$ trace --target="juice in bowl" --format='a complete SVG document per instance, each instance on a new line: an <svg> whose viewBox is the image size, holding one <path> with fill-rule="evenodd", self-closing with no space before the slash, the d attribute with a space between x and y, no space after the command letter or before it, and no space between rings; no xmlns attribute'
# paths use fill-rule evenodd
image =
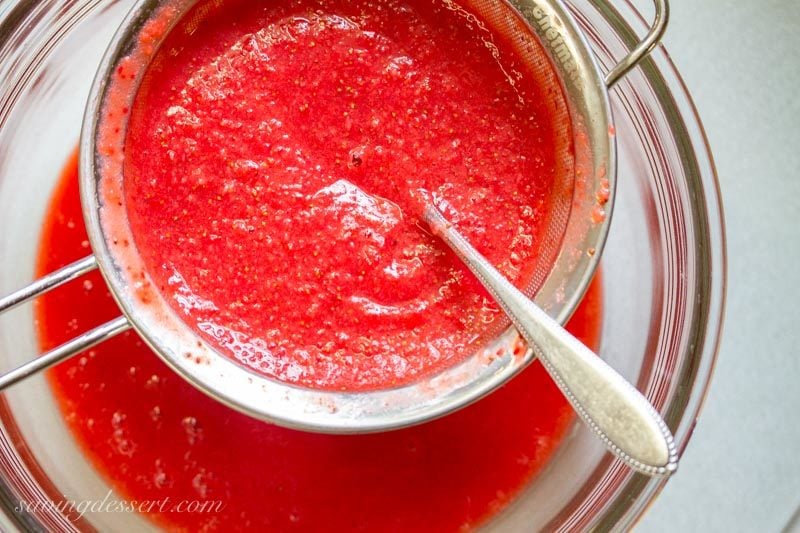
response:
<svg viewBox="0 0 800 533"><path fill-rule="evenodd" d="M376 141L361 131L373 123L361 117L346 130L353 138L338 134L310 140L307 131L281 133L266 149L278 145L277 157L294 158L298 173L304 161L314 171L324 167L327 181L316 183L308 175L302 182L312 190L293 190L284 164L259 176L270 155L228 158L224 151L206 151L209 161L169 148L176 158L198 166L180 169L197 180L190 181L173 174L173 194L165 195L141 182L142 196L154 203L148 207L143 200L138 234L153 239L151 249L168 254L169 246L158 228L173 226L177 244L170 265L152 263L147 272L168 271L158 289L175 300L175 311L207 327L208 340L231 347L230 357L284 380L313 386L352 389L381 386L387 378L402 384L403 371L425 373L425 361L417 336L434 332L447 342L458 345L457 332L475 343L472 315L482 320L498 312L488 307L478 287L462 280L469 276L444 254L441 280L458 279L461 293L430 296L422 279L401 260L414 264L421 253L429 253L433 239L423 232L417 236L402 213L402 200L389 195L407 182L375 181L371 164L380 169L382 157L401 159L402 149L386 155L375 149ZM477 527L504 507L545 462L569 424L570 412L542 371L535 365L490 398L444 419L410 429L376 435L339 437L296 432L252 420L200 395L170 371L144 347L131 332L78 357L54 370L49 378L66 419L88 457L119 494L134 502L152 493L175 500L217 501L230 497L232 508L214 513L144 512L157 524L171 528L270 527L277 530L293 528L314 530L326 525L336 529L380 528L445 530ZM41 339L47 347L106 318L116 309L97 275L45 296L37 309ZM40 268L43 273L85 253L85 235L81 232L75 178L65 178L54 197L41 245ZM251 342L252 332L278 330L296 325L303 320L279 322L296 309L275 307L274 318L263 313L242 314L237 310L251 303L279 306L290 300L312 310L317 300L332 313L342 313L334 322L346 323L341 336L332 336L322 327L288 332L295 344ZM158 147L173 141L186 147L201 140L187 133L196 117L213 119L213 109L191 108L188 104L203 97L202 91L184 101L187 105L165 106L162 125L141 128L140 146ZM274 257L264 258L252 276L263 276L298 256L303 263L287 271L308 276L297 279L280 278L270 292L257 293L266 287L241 287L252 277L240 275L252 258L268 250L257 243L266 241L280 245ZM246 205L260 193L270 201L286 191L284 202L298 201L289 219L308 218L301 227L280 228L280 204L267 206L267 224L261 229L256 223L266 216L260 211L249 218ZM370 343L336 345L380 326L388 327L388 340L408 349L404 354L411 364L400 365ZM211 240L236 249L209 249L196 256L211 261L206 274L191 271L195 261L179 262L198 246L205 222L210 228L215 220L222 233ZM582 321L587 344L596 342L600 323L599 288L588 291L594 312L577 311L576 320ZM313 290L331 288L331 283L312 285L319 271L335 280L346 276L354 267L373 267L357 283L333 285L340 294L321 294L330 300L321 299ZM242 290L209 296L202 276L230 275L230 285ZM219 138L230 138L232 147L252 150L224 118L218 116ZM411 280L399 294L384 290L380 284L392 271ZM441 312L442 319L426 332L423 326L431 324L414 316L425 304ZM224 183L213 183L230 190L206 190L201 168L229 177ZM480 198L470 187L469 176L460 184L455 176L456 198L461 185L466 200ZM419 139L415 156L433 149L440 138ZM528 414L543 418L526 420L517 405L549 405ZM150 163L152 169L167 168L161 160L147 157L138 162L136 171ZM92 302L67 319L67 301ZM269 361L276 354L288 354L289 366L284 370ZM343 365L343 351L365 356L351 364L357 371ZM212 201L223 194L232 199L229 211L219 209ZM354 252L338 255L337 241L355 243ZM422 171L414 175L428 185L440 174ZM158 77L168 93L175 80L162 71ZM243 102L241 122L260 94L252 89L253 102ZM494 240L513 233L512 228L494 227ZM131 120L136 132L136 121L158 121L145 113ZM321 39L329 25L319 23L314 36ZM171 212L167 204L181 196L187 209L176 204ZM302 114L302 101L295 110L293 100L283 109ZM532 380L535 373L538 377L514 393L514 383ZM288 245L297 241L303 254L294 254ZM281 44L270 32L264 32L266 42ZM313 62L315 45L301 58ZM389 316L388 320L373 320L376 310ZM173 134L177 126L188 127L182 136ZM158 128L171 129L169 135L157 136ZM224 270L226 254L235 268ZM262 351L251 349L233 349L249 343ZM470 301L466 289L483 298ZM342 223L345 214L354 215L355 221ZM385 186L380 195L366 190ZM506 276L513 273L509 254ZM353 227L369 231L353 236ZM509 468L500 467L507 452ZM160 90L154 78L151 95ZM296 90L291 97L303 98L302 90ZM265 183L278 189L258 190ZM335 306L339 296L348 305ZM487 230L477 229L473 241ZM336 31L353 30L332 24ZM254 320L278 321L253 325ZM402 94L390 100L402 104ZM447 309L466 310L461 316ZM352 101L342 100L346 112ZM284 125L298 122L278 118ZM153 444L171 442L169 448ZM464 150L485 148L467 145ZM308 152L319 157L313 163ZM364 280L380 281L371 286ZM137 242L140 251L148 247ZM504 396L509 403L498 404ZM157 224L147 224L163 216ZM367 329L359 328L362 319Z"/></svg>

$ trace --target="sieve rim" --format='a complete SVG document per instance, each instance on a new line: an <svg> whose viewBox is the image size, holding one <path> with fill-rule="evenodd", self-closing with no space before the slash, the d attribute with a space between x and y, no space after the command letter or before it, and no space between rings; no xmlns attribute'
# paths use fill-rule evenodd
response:
<svg viewBox="0 0 800 533"><path fill-rule="evenodd" d="M530 348L520 357L508 353L487 364L475 355L433 376L402 387L361 392L342 392L307 388L264 376L219 353L173 313L164 301L159 309L171 313L151 315L139 304L115 252L113 240L102 220L103 202L100 185L106 161L98 155L98 133L111 77L121 59L128 55L143 23L165 3L157 0L138 0L107 47L88 97L80 139L80 183L81 199L88 236L100 270L112 295L128 321L156 354L171 368L198 389L238 411L288 427L327 433L366 433L406 427L446 415L481 398L510 379L535 358ZM563 247L553 268L562 261L575 271L568 286L548 278L536 296L537 304L543 290L565 295L557 305L542 306L562 324L570 317L583 295L599 263L613 210L616 163L610 107L606 84L587 42L568 10L560 0L498 0L513 8L527 22L541 43L555 32L569 49L577 76L566 80L550 47L542 45L561 80L565 101L572 104L579 100L584 109L575 110L569 105L573 128L583 127L591 144L590 172L596 187L597 175L604 172L608 180L610 192L605 219L591 226L584 236L591 242L594 254L565 258ZM175 23L197 0L172 0L169 5L178 7ZM193 357L185 358L181 352L188 338L193 342ZM546 28L534 24L541 12L553 22ZM567 224L584 224L571 209ZM513 333L510 329L497 339L506 339Z"/></svg>

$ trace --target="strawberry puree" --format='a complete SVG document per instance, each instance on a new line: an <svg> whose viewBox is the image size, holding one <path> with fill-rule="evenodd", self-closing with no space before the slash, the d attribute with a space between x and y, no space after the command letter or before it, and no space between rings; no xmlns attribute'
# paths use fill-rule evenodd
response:
<svg viewBox="0 0 800 533"><path fill-rule="evenodd" d="M224 354L263 374L296 384L325 389L366 390L406 384L449 366L482 347L488 331L498 331L505 317L453 255L417 221L411 196L424 190L482 253L519 286L527 286L539 257L550 208L559 149L566 128L555 121L551 103L559 90L542 86L501 37L492 33L484 22L447 4L422 0L285 0L271 3L234 1L205 5L169 35L149 70L131 111L124 156L124 197L134 239L150 279L182 318Z"/></svg>
<svg viewBox="0 0 800 533"><path fill-rule="evenodd" d="M330 436L289 430L246 417L203 395L169 369L131 331L72 358L47 373L65 421L90 461L120 495L134 501L167 499L167 506L151 506L148 518L170 531L439 532L471 530L504 508L549 460L573 418L571 410L537 361L490 397L445 418L401 431L359 436ZM41 297L36 306L37 325L42 348L47 349L120 314L99 273L95 272ZM49 272L84 256L90 251L80 212L76 161L72 158L54 195L41 237L38 274ZM591 348L597 350L601 313L600 284L595 281L567 327ZM207 512L176 512L171 504L183 501L206 503Z"/></svg>

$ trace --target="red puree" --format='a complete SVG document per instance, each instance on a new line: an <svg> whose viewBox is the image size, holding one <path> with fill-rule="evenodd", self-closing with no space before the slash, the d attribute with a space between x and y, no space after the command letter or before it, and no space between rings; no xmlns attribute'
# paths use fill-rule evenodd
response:
<svg viewBox="0 0 800 533"><path fill-rule="evenodd" d="M407 383L445 367L478 349L504 316L442 243L419 227L411 198L417 190L426 190L475 246L520 287L531 281L551 204L560 130L551 109L557 88L541 86L504 40L482 29L483 22L427 0L285 0L278 2L227 1L199 13L171 34L149 71L133 108L125 146L124 179L126 203L136 244L152 279L182 317L225 353L265 375L316 388L366 390Z"/></svg>
<svg viewBox="0 0 800 533"><path fill-rule="evenodd" d="M402 431L362 436L331 436L293 431L248 418L206 397L168 369L133 333L126 333L54 368L48 375L65 419L89 459L120 494L135 501L170 498L161 513L156 506L149 517L170 530L199 531L355 531L440 532L471 529L502 509L549 459L574 415L537 361L493 395L448 417ZM46 349L119 314L98 272L45 295L36 306L41 347ZM45 273L86 255L88 247L79 204L76 161L71 160L54 195L42 236L38 272ZM597 349L600 320L600 286L596 281L567 327L590 347ZM169 512L180 500L222 501L224 506L218 513Z"/></svg>

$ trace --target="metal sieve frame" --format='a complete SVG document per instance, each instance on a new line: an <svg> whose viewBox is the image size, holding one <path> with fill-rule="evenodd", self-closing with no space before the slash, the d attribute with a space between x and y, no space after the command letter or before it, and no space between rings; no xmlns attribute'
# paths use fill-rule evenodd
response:
<svg viewBox="0 0 800 533"><path fill-rule="evenodd" d="M153 0L140 0L127 16L103 57L89 97L81 137L80 186L87 229L94 254L51 274L0 300L0 313L99 267L124 315L75 338L32 361L0 377L0 390L133 326L167 364L200 390L244 413L288 427L330 433L363 433L404 427L442 416L475 401L504 383L534 359L530 348L521 358L508 353L488 363L479 353L432 377L404 387L363 393L345 393L308 389L261 376L216 352L176 316L156 290L157 307L146 309L137 302L139 286L126 272L115 249L126 229L104 227L101 214L108 205L101 196L99 184L110 161L98 154L98 130L111 76L121 59L130 53L141 27L163 3ZM585 136L586 150L577 150L576 168L588 173L590 186L576 188L564 239L575 239L567 252L563 246L551 271L537 293L534 300L562 323L568 319L585 291L598 263L608 230L613 203L616 164L613 130L607 90L657 45L667 25L668 9L666 0L656 0L656 18L647 37L604 78L580 30L560 0L511 0L511 4L537 37L560 76L573 124ZM611 196L605 205L608 215L599 223L591 222L591 212L598 206L597 195L601 177L608 179ZM197 0L175 0L168 3L177 21ZM507 331L497 342L508 341L515 332Z"/></svg>

